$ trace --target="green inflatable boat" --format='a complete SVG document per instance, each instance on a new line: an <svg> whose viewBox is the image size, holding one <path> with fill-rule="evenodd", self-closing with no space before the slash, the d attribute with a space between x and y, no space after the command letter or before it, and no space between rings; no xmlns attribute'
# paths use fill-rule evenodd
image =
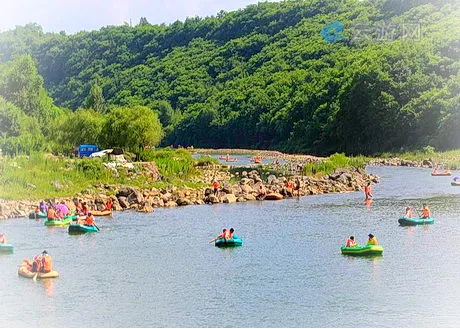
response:
<svg viewBox="0 0 460 329"><path fill-rule="evenodd" d="M82 234L90 232L98 232L99 230L98 228L94 226L90 226L78 224L70 224L68 231L69 234Z"/></svg>
<svg viewBox="0 0 460 329"><path fill-rule="evenodd" d="M220 238L215 241L215 246L218 247L228 247L241 246L243 242L242 239L235 235L234 234L233 238L228 239Z"/></svg>
<svg viewBox="0 0 460 329"><path fill-rule="evenodd" d="M378 255L382 255L383 251L384 250L382 246L378 245L369 245L361 246L359 245L355 247L348 247L342 246L341 249L341 253L345 255L361 256Z"/></svg>
<svg viewBox="0 0 460 329"><path fill-rule="evenodd" d="M70 224L72 222L73 218L72 216L67 216L60 220L51 220L49 219L44 222L44 225L49 226L66 226Z"/></svg>
<svg viewBox="0 0 460 329"><path fill-rule="evenodd" d="M399 219L398 218L398 223L402 226L411 226L427 224L433 224L435 219L431 217L425 218L408 218L404 217Z"/></svg>
<svg viewBox="0 0 460 329"><path fill-rule="evenodd" d="M14 248L12 244L4 243L6 244L0 243L0 253L12 253Z"/></svg>
<svg viewBox="0 0 460 329"><path fill-rule="evenodd" d="M31 211L29 214L29 219L38 219L47 218L47 214L43 212L38 212L36 213L35 211Z"/></svg>

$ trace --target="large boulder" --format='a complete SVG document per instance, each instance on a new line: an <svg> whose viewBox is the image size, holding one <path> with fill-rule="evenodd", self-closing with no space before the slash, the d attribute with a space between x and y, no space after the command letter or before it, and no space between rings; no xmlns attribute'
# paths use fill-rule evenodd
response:
<svg viewBox="0 0 460 329"><path fill-rule="evenodd" d="M245 184L244 185L240 185L240 188L243 194L245 194L252 193L253 192L253 188L249 185Z"/></svg>
<svg viewBox="0 0 460 329"><path fill-rule="evenodd" d="M121 196L120 195L117 199L120 206L124 209L128 208L129 206L129 202L127 201L127 197Z"/></svg>
<svg viewBox="0 0 460 329"><path fill-rule="evenodd" d="M221 199L223 203L233 203L237 201L236 196L234 194L230 193L227 194Z"/></svg>
<svg viewBox="0 0 460 329"><path fill-rule="evenodd" d="M274 175L269 175L267 178L267 183L270 185L279 183L278 182L278 180L276 176Z"/></svg>
<svg viewBox="0 0 460 329"><path fill-rule="evenodd" d="M209 195L205 198L205 202L208 203L213 203L211 204L217 203L221 202L220 201L218 197L216 195L212 194L210 195Z"/></svg>

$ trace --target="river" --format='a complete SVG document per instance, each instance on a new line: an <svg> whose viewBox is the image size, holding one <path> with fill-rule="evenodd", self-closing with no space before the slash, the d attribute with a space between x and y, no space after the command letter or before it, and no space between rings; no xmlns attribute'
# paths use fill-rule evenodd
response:
<svg viewBox="0 0 460 329"><path fill-rule="evenodd" d="M369 207L363 204L363 192L322 195L276 201L190 206L172 209L157 209L151 214L128 212L116 213L113 218L95 218L102 232L77 236L69 236L66 228L47 228L41 222L22 218L0 221L0 232L4 232L15 247L14 254L0 254L0 289L2 296L0 326L7 327L460 327L460 187L450 187L451 177L431 177L429 169L394 167L368 167L367 171L381 176L381 183L373 185L374 201ZM60 278L34 281L17 276L17 266L23 258L29 258L45 249L52 255ZM382 257L362 258L340 255L340 247L349 235L354 235L359 243L364 243L371 231L385 249ZM421 209L423 201L428 203L436 219L432 226L402 227L396 222L408 204ZM235 227L235 233L244 240L243 246L232 249L218 249L208 242L224 227Z"/></svg>

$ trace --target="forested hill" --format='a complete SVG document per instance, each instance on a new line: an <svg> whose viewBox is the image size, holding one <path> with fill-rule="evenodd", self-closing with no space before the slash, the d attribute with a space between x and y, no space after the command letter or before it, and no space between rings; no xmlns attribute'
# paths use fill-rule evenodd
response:
<svg viewBox="0 0 460 329"><path fill-rule="evenodd" d="M39 25L31 24L0 34L0 61L5 62L20 54L31 54L36 61L47 90L57 105L75 110L86 105L91 88L102 88L103 97L108 104L128 107L138 105L147 106L158 113L166 134L162 143L213 147L275 148L283 151L312 153L321 155L339 151L354 154L418 148L431 145L439 149L460 148L459 70L460 64L460 1L382 0L310 0L273 3L259 3L234 12L220 12L215 17L191 18L168 25L152 25L144 18L135 26L111 26L95 31L67 35L63 33L44 33Z"/></svg>

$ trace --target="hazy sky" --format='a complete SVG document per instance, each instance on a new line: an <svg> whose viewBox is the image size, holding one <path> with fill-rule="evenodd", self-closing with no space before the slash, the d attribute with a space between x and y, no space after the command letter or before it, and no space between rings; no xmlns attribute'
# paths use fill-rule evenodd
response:
<svg viewBox="0 0 460 329"><path fill-rule="evenodd" d="M0 0L0 31L12 29L17 25L24 25L31 22L38 23L47 32L58 32L63 30L70 34L83 30L95 30L107 25L120 25L131 20L134 26L139 22L140 17L146 17L149 22L153 24L170 23L176 20L183 20L187 17L201 16L202 17L214 15L221 10L231 11L260 1L257 0L136 0Z"/></svg>

